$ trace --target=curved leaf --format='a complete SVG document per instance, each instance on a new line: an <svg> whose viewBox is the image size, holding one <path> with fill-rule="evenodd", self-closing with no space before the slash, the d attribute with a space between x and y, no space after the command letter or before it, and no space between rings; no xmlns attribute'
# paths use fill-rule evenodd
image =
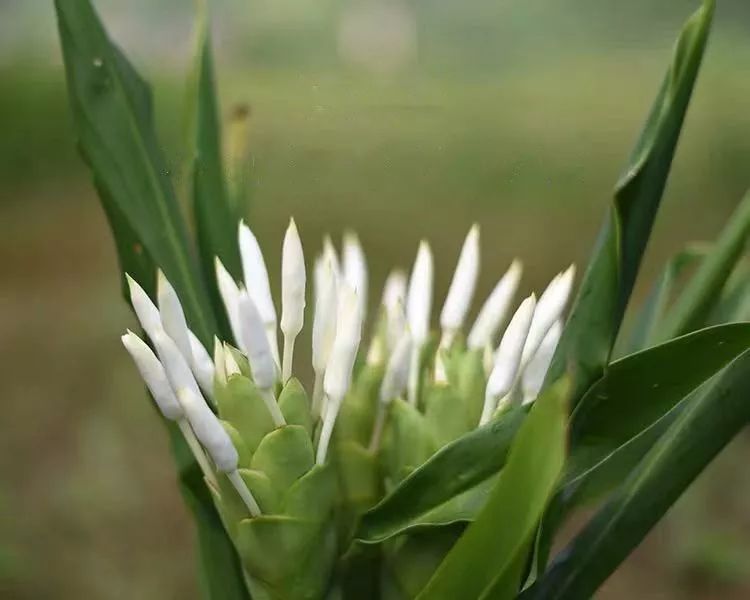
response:
<svg viewBox="0 0 750 600"><path fill-rule="evenodd" d="M701 394L696 394L617 492L599 511L584 529L559 555L542 578L521 595L524 600L539 598L558 600L590 597L642 539L703 469L750 419L750 404L747 399L750 388L750 350L731 363Z"/></svg>
<svg viewBox="0 0 750 600"><path fill-rule="evenodd" d="M593 382L600 378L609 359L640 265L665 186L680 133L704 52L714 9L714 0L706 0L703 5L684 26L676 46L673 59L630 160L615 189L614 203L599 236L592 258L585 272L581 286L546 378L545 385L555 381L568 369L573 377L573 407Z"/></svg>
<svg viewBox="0 0 750 600"><path fill-rule="evenodd" d="M568 381L564 379L551 387L534 404L511 447L506 465L502 471L486 503L475 520L461 536L417 598L431 600L480 597L486 592L492 590L492 596L499 599L512 598L517 590L526 552L541 515L562 471L565 459ZM501 584L501 590L494 587Z"/></svg>

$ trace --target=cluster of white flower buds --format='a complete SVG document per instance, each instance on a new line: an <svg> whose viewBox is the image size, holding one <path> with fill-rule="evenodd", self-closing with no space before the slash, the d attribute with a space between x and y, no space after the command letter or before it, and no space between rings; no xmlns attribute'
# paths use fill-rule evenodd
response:
<svg viewBox="0 0 750 600"><path fill-rule="evenodd" d="M158 272L157 307L137 282L128 277L132 306L156 353L131 330L121 338L164 417L177 423L209 483L216 485L214 469L227 474L252 515L261 514L258 505L238 473L238 452L211 407L215 378L222 382L240 369L229 347L216 339L213 358L189 328L179 298L163 273ZM244 223L239 223L239 242L244 284L237 283L217 257L215 265L218 287L236 345L248 358L251 375L277 428L286 424L274 394L278 383L285 383L292 377L295 342L303 327L305 312L306 273L303 250L296 224L291 220L282 246L281 319L278 323L265 261L256 237ZM527 403L536 399L561 334L563 314L572 290L574 267L554 277L537 302L533 294L521 302L495 349L494 343L510 312L521 277L521 263L515 260L488 296L466 338L467 350L482 352L488 377L480 426L516 397ZM311 412L321 425L315 462L324 464L339 410L350 387L366 314L368 279L366 258L356 234L345 233L340 258L328 236L314 266L314 310L312 340L312 366L315 376ZM420 242L410 277L397 270L389 275L384 286L380 321L367 353L367 363L385 365L370 450L378 449L392 399L403 396L417 406L423 373L423 350L429 338L433 296L434 261L427 241ZM472 303L479 272L479 229L475 224L466 237L440 317L441 337L433 368L436 385L446 381L444 355L462 331ZM277 331L279 326L283 336L283 353L280 358Z"/></svg>

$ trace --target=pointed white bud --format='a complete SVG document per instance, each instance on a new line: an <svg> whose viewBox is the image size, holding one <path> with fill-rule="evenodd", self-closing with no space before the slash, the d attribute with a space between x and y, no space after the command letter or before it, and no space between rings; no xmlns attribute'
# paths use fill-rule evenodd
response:
<svg viewBox="0 0 750 600"><path fill-rule="evenodd" d="M485 398L480 424L486 423L491 417L496 407L498 400L510 392L517 377L521 363L522 353L533 317L536 303L535 297L533 294L523 301L512 318L502 338L497 352L495 356L495 362L486 387Z"/></svg>
<svg viewBox="0 0 750 600"><path fill-rule="evenodd" d="M149 338L153 340L154 334L162 328L161 318L158 309L143 289L130 275L126 274L126 278L128 283L130 294L131 303L141 326Z"/></svg>
<svg viewBox="0 0 750 600"><path fill-rule="evenodd" d="M429 244L423 240L420 244L409 282L406 310L408 324L413 338L415 347L421 347L424 343L428 336L433 292L433 259Z"/></svg>
<svg viewBox="0 0 750 600"><path fill-rule="evenodd" d="M493 344L495 336L505 320L521 279L522 267L520 261L514 260L508 270L498 282L481 309L467 339L468 349L477 350L482 349L488 344Z"/></svg>
<svg viewBox="0 0 750 600"><path fill-rule="evenodd" d="M405 274L399 270L394 270L388 276L384 285L382 301L385 313L386 323L386 341L388 350L392 351L400 339L406 327L406 316L405 312L407 279Z"/></svg>
<svg viewBox="0 0 750 600"><path fill-rule="evenodd" d="M284 334L295 336L301 331L303 324L305 301L305 290L306 278L303 249L296 225L292 218L284 237L282 253L282 306L281 329Z"/></svg>
<svg viewBox="0 0 750 600"><path fill-rule="evenodd" d="M177 392L178 398L193 431L214 462L218 470L227 473L237 470L238 460L238 454L228 434L218 419L208 406L203 398L187 388L179 388Z"/></svg>
<svg viewBox="0 0 750 600"><path fill-rule="evenodd" d="M163 367L156 356L146 343L130 330L120 338L123 344L131 356L143 380L150 392L163 416L170 420L177 420L183 416L183 411L171 387Z"/></svg>
<svg viewBox="0 0 750 600"><path fill-rule="evenodd" d="M525 368L522 374L522 379L523 403L526 404L535 400L539 393L543 384L544 380L563 330L563 325L561 320L557 320L549 330L542 341L539 347Z"/></svg>
<svg viewBox="0 0 750 600"><path fill-rule="evenodd" d="M327 261L329 261L337 281L341 279L341 268L339 258L332 240L330 236L326 235L323 240L323 258Z"/></svg>
<svg viewBox="0 0 750 600"><path fill-rule="evenodd" d="M336 280L331 261L327 260L323 266L318 293L316 297L312 336L312 362L314 371L318 374L324 373L328 362L336 331L337 305Z"/></svg>
<svg viewBox="0 0 750 600"><path fill-rule="evenodd" d="M292 375L293 356L295 340L302 328L304 320L306 275L302 245L295 222L292 218L284 238L282 253L282 306L281 327L284 337L284 348L282 374L282 381L286 382Z"/></svg>
<svg viewBox="0 0 750 600"><path fill-rule="evenodd" d="M249 228L242 221L239 226L239 243L246 289L256 306L264 325L268 327L272 325L275 329L277 321L276 313L271 294L267 270L261 250L256 238Z"/></svg>
<svg viewBox="0 0 750 600"><path fill-rule="evenodd" d="M547 333L554 323L562 316L572 291L575 272L575 268L572 264L565 272L559 274L550 282L540 298L533 319L524 351L522 363L526 365L538 348Z"/></svg>
<svg viewBox="0 0 750 600"><path fill-rule="evenodd" d="M445 333L452 333L457 331L462 327L472 300L479 272L480 253L479 244L479 227L475 224L469 232L464 242L447 296L441 314L440 321L441 327Z"/></svg>
<svg viewBox="0 0 750 600"><path fill-rule="evenodd" d="M247 354L253 378L259 389L271 389L275 383L276 371L274 360L259 310L246 290L240 290L239 311L241 323L241 337L247 350Z"/></svg>
<svg viewBox="0 0 750 600"><path fill-rule="evenodd" d="M206 349L197 337L192 331L188 331L189 338L193 362L192 367L193 372L204 394L209 397L213 396L214 363Z"/></svg>
<svg viewBox="0 0 750 600"><path fill-rule="evenodd" d="M157 292L159 311L164 330L173 340L190 365L193 365L192 352L186 319L179 299L176 292L160 269L157 278Z"/></svg>
<svg viewBox="0 0 750 600"><path fill-rule="evenodd" d="M154 336L152 340L156 349L156 352L163 366L171 386L175 392L181 388L186 388L192 391L195 395L201 396L201 392L194 375L187 361L171 337L166 334L163 329L155 332Z"/></svg>
<svg viewBox="0 0 750 600"><path fill-rule="evenodd" d="M389 403L396 397L400 396L406 390L408 382L412 344L411 336L408 331L404 331L401 338L396 345L389 359L381 386L380 395L380 401L384 403Z"/></svg>
<svg viewBox="0 0 750 600"><path fill-rule="evenodd" d="M343 274L345 279L352 288L356 291L360 304L360 311L363 323L366 317L368 286L368 275L365 255L358 237L353 231L346 231L343 236L342 251Z"/></svg>
<svg viewBox="0 0 750 600"><path fill-rule="evenodd" d="M239 291L238 285L232 276L227 270L217 256L215 259L215 266L217 285L220 294L235 342L244 351L240 344L240 328L238 311Z"/></svg>
<svg viewBox="0 0 750 600"><path fill-rule="evenodd" d="M225 352L223 343L216 337L214 337L214 354L213 360L215 367L215 377L221 386L226 385L227 381L227 374L225 364Z"/></svg>
<svg viewBox="0 0 750 600"><path fill-rule="evenodd" d="M360 342L362 324L359 299L355 290L344 282L340 287L338 296L337 327L324 380L324 390L331 400L340 402L350 387L353 368Z"/></svg>

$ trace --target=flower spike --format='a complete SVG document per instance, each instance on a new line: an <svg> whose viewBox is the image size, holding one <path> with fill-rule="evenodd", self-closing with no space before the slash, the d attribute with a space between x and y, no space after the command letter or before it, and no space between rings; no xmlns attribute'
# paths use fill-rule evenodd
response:
<svg viewBox="0 0 750 600"><path fill-rule="evenodd" d="M538 395L542 386L548 369L561 336L563 328L562 321L558 319L549 330L545 336L536 352L530 359L528 364L523 371L521 381L521 385L523 393L523 404L527 404L534 401Z"/></svg>
<svg viewBox="0 0 750 600"><path fill-rule="evenodd" d="M158 309L143 289L130 275L126 274L130 295L131 303L140 324L148 337L153 340L154 334L162 328L161 316Z"/></svg>
<svg viewBox="0 0 750 600"><path fill-rule="evenodd" d="M505 397L511 390L518 375L523 351L535 310L536 302L534 293L522 302L510 322L503 336L496 354L494 365L487 384L483 409L480 419L480 425L487 423L495 412L499 400Z"/></svg>
<svg viewBox="0 0 750 600"><path fill-rule="evenodd" d="M433 286L433 259L429 244L425 241L421 241L419 247L417 255L408 286L406 311L408 324L413 340L410 369L409 398L410 403L416 405L419 380L419 361L421 349L426 341L429 333L429 325L432 302Z"/></svg>
<svg viewBox="0 0 750 600"><path fill-rule="evenodd" d="M368 275L365 255L358 237L353 231L346 231L343 236L342 251L342 265L344 278L352 288L356 291L360 304L360 311L363 323L365 321L367 304L368 282Z"/></svg>
<svg viewBox="0 0 750 600"><path fill-rule="evenodd" d="M294 346L296 338L302 329L304 320L306 275L302 245L295 222L292 218L284 238L282 254L282 306L281 329L284 336L284 347L282 373L283 384L291 378L293 361Z"/></svg>
<svg viewBox="0 0 750 600"><path fill-rule="evenodd" d="M192 367L193 361L192 352L186 319L179 299L176 292L162 271L159 269L157 277L157 293L159 310L164 331L172 338L179 349L188 362Z"/></svg>
<svg viewBox="0 0 750 600"><path fill-rule="evenodd" d="M323 393L323 379L325 374L336 332L337 302L337 285L336 278L331 261L321 258L324 263L316 297L312 336L312 364L315 376L312 407L314 416L318 418L322 407Z"/></svg>
<svg viewBox="0 0 750 600"><path fill-rule="evenodd" d="M245 285L260 314L276 366L280 368L278 352L277 331L277 317L271 294L268 274L262 252L256 238L248 226L241 221L239 227L239 242Z"/></svg>
<svg viewBox="0 0 750 600"><path fill-rule="evenodd" d="M239 287L234 279L224 266L220 259L216 256L215 261L215 266L217 285L225 310L235 342L243 351L245 350L241 345L240 333L241 327L240 327L238 311L239 293Z"/></svg>
<svg viewBox="0 0 750 600"><path fill-rule="evenodd" d="M213 388L215 367L214 362L206 349L194 333L189 330L188 332L193 362L193 372L202 391L209 398L213 397Z"/></svg>
<svg viewBox="0 0 750 600"><path fill-rule="evenodd" d="M467 341L467 346L473 350L483 350L487 344L494 344L494 339L498 330L503 324L519 284L522 271L522 265L520 261L514 260L507 271L498 282L482 307L470 331Z"/></svg>
<svg viewBox="0 0 750 600"><path fill-rule="evenodd" d="M442 332L441 346L445 348L451 344L454 336L462 327L472 300L479 272L480 253L479 244L479 226L473 225L464 242L441 314L440 321Z"/></svg>

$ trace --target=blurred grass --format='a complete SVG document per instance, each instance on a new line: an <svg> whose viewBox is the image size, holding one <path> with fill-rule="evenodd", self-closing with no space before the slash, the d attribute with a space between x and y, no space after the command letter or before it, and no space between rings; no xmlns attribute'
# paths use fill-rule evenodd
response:
<svg viewBox="0 0 750 600"><path fill-rule="evenodd" d="M275 37L256 24L233 57L218 64L225 115L235 102L248 102L252 112L251 146L255 156L255 194L251 218L275 275L280 258L280 240L289 215L295 215L309 253L319 248L321 235L351 226L360 232L372 269L374 297L391 265L408 268L420 237L429 237L436 251L438 300L443 298L463 235L473 221L481 222L484 254L480 293L484 294L515 255L527 266L524 287L540 289L551 274L571 261L583 263L616 179L656 89L682 9L672 9L647 32L637 29L644 16L632 7L619 15L575 17L536 0L523 15L502 5L460 15L449 2L416 5L427 23L420 63L401 75L379 78L329 63L332 50L324 18L309 15ZM114 253L105 222L73 144L61 70L34 61L0 65L0 255L4 260L0 285L0 391L5 409L0 425L0 598L195 598L191 531L177 494L165 439L116 337L132 321L117 290ZM743 28L725 15L702 74L638 293L663 259L688 240L711 238L750 182L749 44L732 32ZM696 526L699 541L707 528L737 533L739 548L750 548L750 522L745 469L749 440L742 437L703 478L688 499L699 507L677 514L655 532L602 592L602 598L744 597L749 590L745 576L726 585L710 574L722 568L709 539L689 556L667 550L683 543L680 532ZM175 183L181 186L181 81L178 71L158 71L143 56L139 63L156 83L157 116ZM695 564L704 583L690 587ZM257 15L235 11L248 21ZM312 44L318 54L305 57Z"/></svg>

